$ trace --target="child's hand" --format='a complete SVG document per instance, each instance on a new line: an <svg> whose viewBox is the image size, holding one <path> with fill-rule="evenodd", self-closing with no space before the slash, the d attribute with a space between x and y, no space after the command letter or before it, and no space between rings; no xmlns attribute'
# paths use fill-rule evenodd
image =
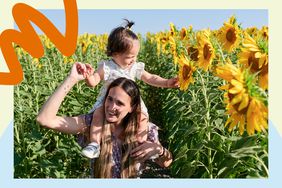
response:
<svg viewBox="0 0 282 188"><path fill-rule="evenodd" d="M179 86L179 81L178 77L176 77L174 78L168 79L167 82L167 87L170 88L178 88Z"/></svg>
<svg viewBox="0 0 282 188"><path fill-rule="evenodd" d="M86 70L86 79L87 79L92 75L94 74L94 70L90 64L85 64Z"/></svg>
<svg viewBox="0 0 282 188"><path fill-rule="evenodd" d="M84 64L80 63L78 64L77 65L77 69L78 73L82 74L85 79L86 77L86 79L90 77L92 74L93 76L94 70L90 64Z"/></svg>

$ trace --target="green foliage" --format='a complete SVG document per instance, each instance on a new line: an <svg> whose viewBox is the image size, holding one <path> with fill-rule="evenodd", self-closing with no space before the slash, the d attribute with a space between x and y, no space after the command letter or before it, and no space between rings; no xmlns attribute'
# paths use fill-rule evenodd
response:
<svg viewBox="0 0 282 188"><path fill-rule="evenodd" d="M264 134L256 134L251 136L245 135L240 136L237 131L229 132L223 127L226 121L225 106L223 102L223 92L217 88L223 83L211 74L199 70L195 72L195 83L189 86L188 91L184 92L174 89L155 88L138 81L144 101L149 111L151 121L160 126L160 137L162 144L170 150L175 158L169 169L172 177L177 178L235 178L268 177L268 136ZM38 63L32 63L32 58L28 55L22 55L20 61L24 69L24 81L19 85L15 87L14 94L15 113L14 136L14 178L82 178L89 177L89 161L80 156L80 147L76 141L76 136L63 134L42 128L36 123L35 119L41 107L67 75L72 65L71 63L64 63L63 56L54 48L46 49L45 57L41 58ZM75 86L67 96L59 110L59 115L73 116L87 113L94 103L100 87L90 88L81 82ZM142 48L139 54L139 61L145 62L145 69L149 72L168 78L177 76L178 71L170 55L157 54L156 44L142 39ZM87 47L86 51L82 54L82 46L78 45L77 52L71 57L75 61L80 61L86 63L91 63L93 67L97 67L96 63L103 59L107 58L102 50L98 49L96 44L92 44Z"/></svg>

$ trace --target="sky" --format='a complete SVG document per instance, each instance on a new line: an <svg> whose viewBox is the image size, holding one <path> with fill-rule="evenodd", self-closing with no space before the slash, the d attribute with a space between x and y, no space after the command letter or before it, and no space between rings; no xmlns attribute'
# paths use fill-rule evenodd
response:
<svg viewBox="0 0 282 188"><path fill-rule="evenodd" d="M232 15L236 16L238 23L240 23L243 28L255 26L259 28L268 24L268 9L236 9L232 10L222 9L200 9L166 10L162 9L154 10L134 10L130 9L120 10L98 10L93 9L89 10L79 10L79 34L87 33L98 34L110 33L111 30L116 27L122 25L124 18L136 22L132 29L135 33L139 33L143 35L149 32L155 33L169 29L169 23L173 22L178 29L192 25L195 30L199 30L209 28L213 30L218 29L222 26L224 22L228 20ZM40 10L61 32L65 33L65 19L64 10ZM39 35L42 31L35 27Z"/></svg>

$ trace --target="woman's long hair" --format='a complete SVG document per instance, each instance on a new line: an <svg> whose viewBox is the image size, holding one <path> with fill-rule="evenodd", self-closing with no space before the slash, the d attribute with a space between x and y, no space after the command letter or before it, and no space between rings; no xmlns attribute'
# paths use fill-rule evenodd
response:
<svg viewBox="0 0 282 188"><path fill-rule="evenodd" d="M121 173L121 178L133 178L137 176L136 167L136 161L130 157L130 151L138 145L136 137L139 120L141 111L140 100L140 92L135 82L129 79L123 78L118 78L111 83L106 93L105 98L108 96L110 89L116 87L120 87L130 96L131 100L131 104L132 112L127 114L122 121L122 125L124 129L124 136L122 148ZM102 130L101 143L101 151L100 156L95 165L95 177L104 178L112 178L112 170L113 162L112 164L113 155L113 151L112 153L113 148L111 128L112 124L105 122ZM103 105L105 106L105 100Z"/></svg>

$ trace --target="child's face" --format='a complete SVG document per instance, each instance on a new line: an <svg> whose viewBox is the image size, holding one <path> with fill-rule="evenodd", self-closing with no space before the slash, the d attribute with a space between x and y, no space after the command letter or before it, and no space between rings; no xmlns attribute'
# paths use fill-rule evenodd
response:
<svg viewBox="0 0 282 188"><path fill-rule="evenodd" d="M140 46L139 42L138 40L134 40L132 41L133 45L132 48L128 51L124 53L117 53L113 55L113 58L118 65L123 68L127 68L131 66L135 61L136 63L137 56L139 52Z"/></svg>

